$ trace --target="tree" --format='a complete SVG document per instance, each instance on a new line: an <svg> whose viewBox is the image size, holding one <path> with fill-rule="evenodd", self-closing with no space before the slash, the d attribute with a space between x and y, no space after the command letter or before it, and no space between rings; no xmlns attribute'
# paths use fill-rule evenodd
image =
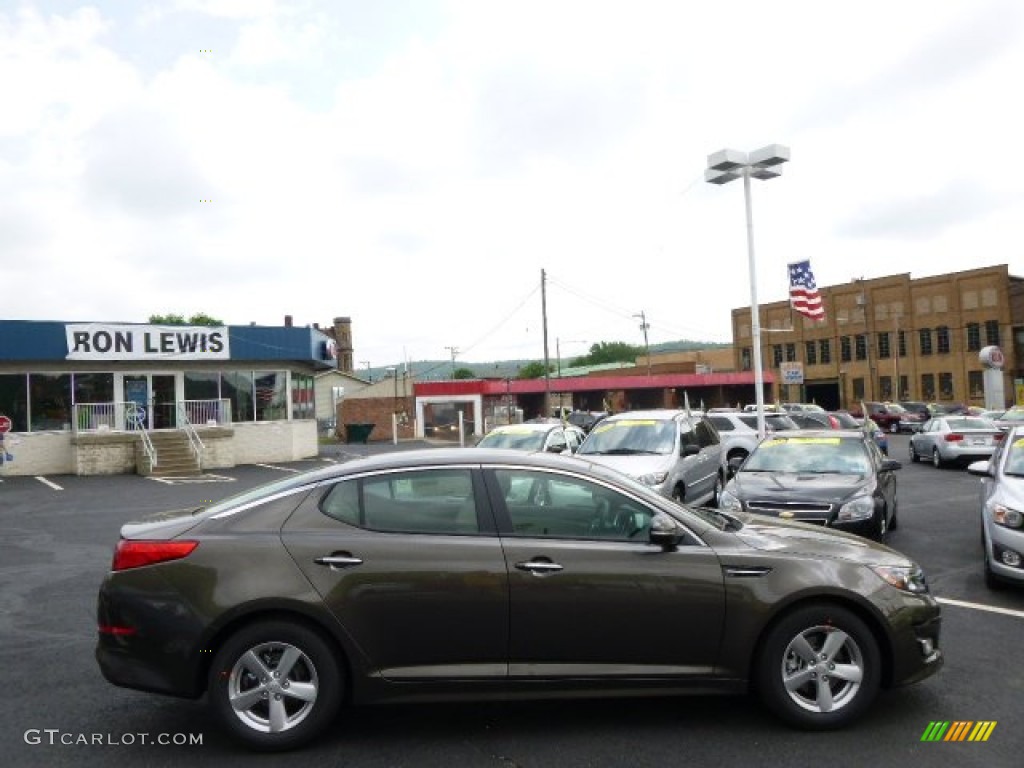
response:
<svg viewBox="0 0 1024 768"><path fill-rule="evenodd" d="M523 379L533 379L545 376L545 367L542 361L534 361L522 366L519 371L518 378ZM553 371L555 367L548 365L548 372Z"/></svg>
<svg viewBox="0 0 1024 768"><path fill-rule="evenodd" d="M453 372L453 379L472 379L477 378L475 374L470 368L460 367Z"/></svg>
<svg viewBox="0 0 1024 768"><path fill-rule="evenodd" d="M620 362L635 362L636 358L643 353L643 348L622 342L601 342L591 345L589 354L583 357L577 358L572 361L572 367L581 366L596 365Z"/></svg>
<svg viewBox="0 0 1024 768"><path fill-rule="evenodd" d="M186 325L209 326L223 326L223 322L204 313L200 312L194 314L186 320L183 315L174 313L169 313L165 315L154 314L149 317L148 323L158 325Z"/></svg>

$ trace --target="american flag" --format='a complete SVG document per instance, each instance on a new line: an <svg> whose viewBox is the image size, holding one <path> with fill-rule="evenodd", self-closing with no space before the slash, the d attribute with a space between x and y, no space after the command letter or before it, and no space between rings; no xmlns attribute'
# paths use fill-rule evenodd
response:
<svg viewBox="0 0 1024 768"><path fill-rule="evenodd" d="M808 259L803 261L789 264L790 300L792 308L798 312L813 320L823 320L825 315L820 294L817 288L814 276Z"/></svg>

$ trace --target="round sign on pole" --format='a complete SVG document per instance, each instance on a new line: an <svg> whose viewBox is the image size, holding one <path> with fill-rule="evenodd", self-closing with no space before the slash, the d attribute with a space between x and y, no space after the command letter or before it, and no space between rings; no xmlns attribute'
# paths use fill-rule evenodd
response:
<svg viewBox="0 0 1024 768"><path fill-rule="evenodd" d="M0 415L0 434L6 433L10 431L12 427L12 423L10 418L5 415Z"/></svg>

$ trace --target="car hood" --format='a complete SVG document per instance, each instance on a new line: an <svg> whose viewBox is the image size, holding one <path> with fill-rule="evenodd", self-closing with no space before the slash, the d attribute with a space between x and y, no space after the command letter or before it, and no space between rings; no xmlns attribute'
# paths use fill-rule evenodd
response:
<svg viewBox="0 0 1024 768"><path fill-rule="evenodd" d="M598 464L609 467L634 478L638 478L646 474L669 471L673 463L673 458L672 454L652 455L645 454L625 455L609 455L582 453L577 452L577 457Z"/></svg>
<svg viewBox="0 0 1024 768"><path fill-rule="evenodd" d="M870 565L896 565L910 562L906 556L888 547L865 538L839 530L751 514L739 514L738 516L744 524L740 530L735 532L736 537L746 545L762 551L845 560Z"/></svg>
<svg viewBox="0 0 1024 768"><path fill-rule="evenodd" d="M869 477L861 474L854 475L822 473L791 473L739 471L730 482L728 490L742 500L763 499L782 501L807 501L841 503L857 495L871 483Z"/></svg>

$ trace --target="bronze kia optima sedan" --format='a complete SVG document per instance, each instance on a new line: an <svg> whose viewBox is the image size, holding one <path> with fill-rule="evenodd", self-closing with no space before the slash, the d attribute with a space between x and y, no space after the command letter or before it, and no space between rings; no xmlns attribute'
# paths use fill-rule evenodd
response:
<svg viewBox="0 0 1024 768"><path fill-rule="evenodd" d="M221 725L250 746L265 749L295 748L326 728L343 704L438 699L756 691L771 710L795 726L819 729L843 726L865 711L879 690L921 680L941 668L940 611L918 566L897 552L853 535L769 518L685 508L612 470L573 457L479 449L432 449L366 458L273 483L206 508L179 511L123 527L110 572L99 591L97 660L108 681L121 686L186 697L206 695Z"/></svg>

